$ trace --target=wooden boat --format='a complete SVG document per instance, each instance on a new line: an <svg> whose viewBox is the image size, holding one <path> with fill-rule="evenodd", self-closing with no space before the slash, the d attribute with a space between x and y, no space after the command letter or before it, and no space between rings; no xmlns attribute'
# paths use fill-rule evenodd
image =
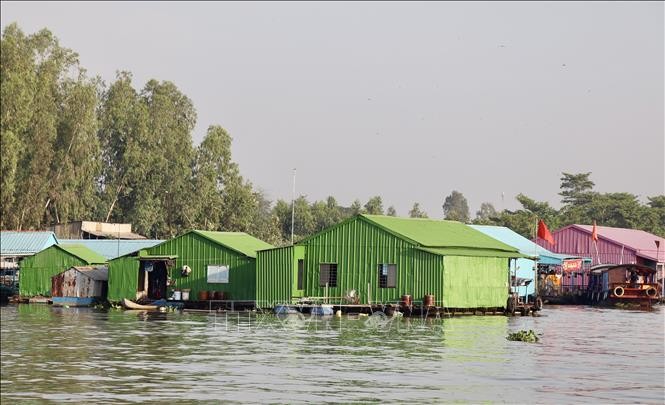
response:
<svg viewBox="0 0 665 405"><path fill-rule="evenodd" d="M124 298L122 302L123 306L128 309L139 310L157 310L159 306L155 305L144 305L136 303L128 299Z"/></svg>
<svg viewBox="0 0 665 405"><path fill-rule="evenodd" d="M591 305L608 306L620 306L648 308L660 298L659 286L655 281L656 270L639 264L605 264L592 267L589 274L589 283L586 295L587 302Z"/></svg>

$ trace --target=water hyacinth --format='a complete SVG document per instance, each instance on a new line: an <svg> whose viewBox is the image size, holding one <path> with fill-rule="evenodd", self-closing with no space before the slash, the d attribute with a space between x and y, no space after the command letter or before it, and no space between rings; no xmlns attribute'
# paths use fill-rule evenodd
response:
<svg viewBox="0 0 665 405"><path fill-rule="evenodd" d="M507 340L512 341L520 341L524 342L535 343L539 341L539 338L533 330L520 330L520 331L508 334Z"/></svg>

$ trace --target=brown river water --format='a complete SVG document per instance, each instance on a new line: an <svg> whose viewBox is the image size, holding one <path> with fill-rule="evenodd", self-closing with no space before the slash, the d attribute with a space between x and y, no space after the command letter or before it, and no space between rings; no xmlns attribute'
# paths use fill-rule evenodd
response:
<svg viewBox="0 0 665 405"><path fill-rule="evenodd" d="M217 314L197 313L150 313L129 311L61 308L33 304L1 306L1 370L0 401L4 404L23 402L126 403L149 401L156 403L227 402L252 403L350 402L473 403L642 403L663 404L665 400L664 310L645 312L575 306L547 306L540 317L468 316L443 319L352 317L317 319L242 313ZM539 343L506 341L507 333L523 329L532 329L542 336Z"/></svg>

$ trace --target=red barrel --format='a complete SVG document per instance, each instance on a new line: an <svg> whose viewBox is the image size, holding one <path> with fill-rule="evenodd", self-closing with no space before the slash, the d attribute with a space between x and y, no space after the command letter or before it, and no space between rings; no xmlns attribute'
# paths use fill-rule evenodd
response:
<svg viewBox="0 0 665 405"><path fill-rule="evenodd" d="M428 307L433 307L434 305L435 299L434 295L433 295L428 294L424 296L423 302L423 306Z"/></svg>
<svg viewBox="0 0 665 405"><path fill-rule="evenodd" d="M214 294L214 300L223 300L224 298L224 293L221 291L215 291Z"/></svg>
<svg viewBox="0 0 665 405"><path fill-rule="evenodd" d="M411 295L402 295L401 300L401 302L402 306L409 307L412 305L412 299Z"/></svg>
<svg viewBox="0 0 665 405"><path fill-rule="evenodd" d="M209 293L207 290L203 290L198 292L198 297L199 301L204 301L209 300Z"/></svg>

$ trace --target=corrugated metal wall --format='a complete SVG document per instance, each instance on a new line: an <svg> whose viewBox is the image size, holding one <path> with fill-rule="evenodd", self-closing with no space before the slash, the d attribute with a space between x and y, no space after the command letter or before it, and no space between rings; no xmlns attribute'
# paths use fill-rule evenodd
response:
<svg viewBox="0 0 665 405"><path fill-rule="evenodd" d="M592 240L591 235L576 228L571 227L553 232L553 236L556 243L552 246L539 238L538 244L556 253L576 255L592 258L592 265L614 263L638 263L636 252L628 247L623 247L623 255L622 252L622 245L599 239L597 243L598 255L596 253L596 249Z"/></svg>
<svg viewBox="0 0 665 405"><path fill-rule="evenodd" d="M51 278L55 275L74 266L87 265L84 261L54 246L52 246L30 257L24 259L20 264L19 295L27 297L36 296L40 295L45 296L50 296L52 283Z"/></svg>
<svg viewBox="0 0 665 405"><path fill-rule="evenodd" d="M55 297L103 297L103 281L97 281L74 269L70 269L52 277L52 295Z"/></svg>
<svg viewBox="0 0 665 405"><path fill-rule="evenodd" d="M443 288L444 282L443 275L443 257L441 256L419 250L414 250L413 286L409 291L415 304L420 304L425 295L434 295L435 305L442 306L444 301L444 292Z"/></svg>
<svg viewBox="0 0 665 405"><path fill-rule="evenodd" d="M119 301L125 298L133 300L136 298L138 283L139 260L135 257L128 256L115 259L108 262L108 301Z"/></svg>
<svg viewBox="0 0 665 405"><path fill-rule="evenodd" d="M286 304L291 303L293 280L294 246L288 246L286 247L257 252L257 259L256 302L258 308L271 308L278 304Z"/></svg>
<svg viewBox="0 0 665 405"><path fill-rule="evenodd" d="M321 297L325 295L325 287L319 284L319 266L323 263L337 263L337 287L329 289L327 297L343 297L351 288L359 292L360 302L364 304L368 303L368 284L372 303L387 303L399 301L402 294L414 294L413 270L415 259L413 245L360 218L356 219L323 232L304 242L306 246L305 261L306 286L305 295ZM378 264L397 264L396 288L379 288L379 277ZM436 260L421 260L421 271L431 275L437 269L428 267L437 265Z"/></svg>
<svg viewBox="0 0 665 405"><path fill-rule="evenodd" d="M445 256L444 261L444 306L451 308L486 308L505 307L508 296L508 258L477 257Z"/></svg>
<svg viewBox="0 0 665 405"><path fill-rule="evenodd" d="M255 259L247 257L234 251L221 246L199 235L192 233L188 233L159 245L145 250L150 255L173 255L178 256L175 262L175 267L169 270L171 278L175 281L175 285L168 288L167 295L171 289L190 289L190 300L196 300L200 291L224 291L228 300L255 300L256 289ZM123 298L136 299L139 263L136 258L120 258L109 262L109 300L117 301ZM207 269L207 265L229 265L229 283L207 283ZM182 276L180 270L185 264L193 270L188 277Z"/></svg>

